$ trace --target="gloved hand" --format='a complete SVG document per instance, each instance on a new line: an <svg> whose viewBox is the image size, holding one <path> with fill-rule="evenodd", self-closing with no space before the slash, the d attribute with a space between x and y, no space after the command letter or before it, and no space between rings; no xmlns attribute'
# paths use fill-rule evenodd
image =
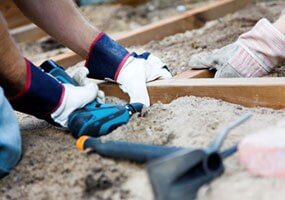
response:
<svg viewBox="0 0 285 200"><path fill-rule="evenodd" d="M88 77L102 80L107 79L111 79L119 83L124 92L126 92L129 94L131 102L137 102L142 103L149 107L150 103L149 97L146 86L146 83L157 79L162 79L171 78L172 76L165 64L162 63L158 58L154 56L149 53L145 53L141 55L137 55L136 53L130 53L122 46L110 38L105 34L101 33L94 41L91 46L89 54L85 64L88 68L90 72Z"/></svg>
<svg viewBox="0 0 285 200"><path fill-rule="evenodd" d="M189 66L194 69L208 68L218 70L215 76L216 78L239 77L260 77L270 73L272 69L285 61L285 36L266 19L261 19L252 30L240 36L236 42L216 51L209 55L198 55L194 56L190 59Z"/></svg>
<svg viewBox="0 0 285 200"><path fill-rule="evenodd" d="M145 53L141 55L136 55L138 54L133 53L128 59L122 68L118 76L117 81L120 85L121 88L124 92L129 94L131 103L140 102L149 107L150 102L148 93L146 83L152 81L159 79L165 79L173 77L166 66L160 60L160 59L154 56L149 53Z"/></svg>
<svg viewBox="0 0 285 200"><path fill-rule="evenodd" d="M85 67L80 67L75 70L75 71L71 73L71 78L72 78L80 85L78 86L74 86L70 84L63 84L64 88L65 88L65 92L62 103L61 104L52 114L51 112L51 118L57 123L66 128L68 125L68 116L76 110L82 108L89 103L96 99L100 104L100 102L104 103L105 99L104 93L98 89L98 87L96 83L87 78L87 76L89 72L87 68Z"/></svg>
<svg viewBox="0 0 285 200"><path fill-rule="evenodd" d="M78 67L73 70L69 71L66 71L69 76L81 86L83 86L94 83L94 81L88 78L87 79L87 74L88 76L89 72L88 68L84 67L80 66L82 67ZM106 103L105 102L105 95L103 91L99 89L96 83L95 82L96 89L95 91L97 92L95 100L99 103L102 104Z"/></svg>
<svg viewBox="0 0 285 200"><path fill-rule="evenodd" d="M30 61L26 60L27 72L27 82L25 88L13 97L9 98L12 105L16 110L38 117L38 118L46 120L52 124L61 126L66 128L67 126L68 116L75 110L83 107L87 104L95 99L97 95L98 91L98 86L93 82L89 82L84 80L80 82L83 85L77 87L69 84L63 84L58 81L54 78L33 65Z"/></svg>
<svg viewBox="0 0 285 200"><path fill-rule="evenodd" d="M118 127L128 122L133 114L141 112L143 105L139 103L128 104L124 105L108 104L97 103L100 101L104 100L104 94L102 91L98 91L97 96L101 97L96 100L98 101L93 101L82 108L81 109L77 109L68 116L68 127L73 136L77 138L83 135L88 135L94 137L99 137L107 134ZM88 71L85 67L83 67L72 69L68 69L68 74L63 68L59 66L52 60L48 60L41 65L41 68L50 75L54 77L63 84L67 84L76 86L80 85L77 83L79 83L84 85L93 80L86 78ZM101 92L101 96L99 93Z"/></svg>

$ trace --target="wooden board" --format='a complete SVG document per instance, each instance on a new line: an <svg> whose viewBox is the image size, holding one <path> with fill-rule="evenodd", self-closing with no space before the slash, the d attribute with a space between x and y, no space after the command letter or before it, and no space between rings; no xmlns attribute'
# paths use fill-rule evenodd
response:
<svg viewBox="0 0 285 200"><path fill-rule="evenodd" d="M206 70L208 69L198 70L188 69L188 70L175 76L174 79L181 79L198 78L213 78L215 73L212 71Z"/></svg>
<svg viewBox="0 0 285 200"><path fill-rule="evenodd" d="M22 26L10 30L10 34L12 35L16 42L20 43L21 42L31 42L39 39L44 37L48 35L48 34L41 29L37 26L33 24L30 24Z"/></svg>
<svg viewBox="0 0 285 200"><path fill-rule="evenodd" d="M167 36L169 36L178 33L182 33L188 30L201 27L203 25L208 21L213 20L238 10L242 8L250 2L250 0L221 0L223 1L212 2L205 6L188 11L180 15L168 18L152 24L131 32L128 34L116 39L122 44L126 46L147 44L146 43L152 40L160 40Z"/></svg>
<svg viewBox="0 0 285 200"><path fill-rule="evenodd" d="M135 6L141 4L146 3L146 0L114 0L113 3L116 4L128 5Z"/></svg>
<svg viewBox="0 0 285 200"><path fill-rule="evenodd" d="M51 58L49 59L51 59L61 66L66 67L73 65L83 60L83 58L71 51L70 51L66 52L66 53L54 56Z"/></svg>
<svg viewBox="0 0 285 200"><path fill-rule="evenodd" d="M0 10L6 19L8 24L9 29L10 28L14 28L23 25L29 24L30 22L30 20L21 13L21 12L13 2L12 0L0 0Z"/></svg>
<svg viewBox="0 0 285 200"><path fill-rule="evenodd" d="M241 105L248 107L267 107L277 109L285 108L285 78L249 78L251 79L243 78L228 78L226 79L172 79L152 82L148 84L148 89L151 101L152 104L157 102L168 103L180 97L189 96L210 97ZM117 84L102 83L98 86L109 96L115 96L124 99L129 100L128 95L122 92Z"/></svg>
<svg viewBox="0 0 285 200"><path fill-rule="evenodd" d="M246 5L252 1L250 0L221 0L221 1L209 3L209 4L203 7L192 10L180 15L176 16L151 24L130 32L119 37L114 37L115 40L123 45L128 46L141 44L145 44L150 41L155 40L159 40L167 36L183 32L196 28L201 27L205 22L209 20L213 20L223 16L227 14L238 10L242 8ZM65 67L69 66L81 61L83 59L74 53L66 53L68 54L62 55L62 59L64 59ZM61 60L58 60L58 56L51 59L61 62Z"/></svg>

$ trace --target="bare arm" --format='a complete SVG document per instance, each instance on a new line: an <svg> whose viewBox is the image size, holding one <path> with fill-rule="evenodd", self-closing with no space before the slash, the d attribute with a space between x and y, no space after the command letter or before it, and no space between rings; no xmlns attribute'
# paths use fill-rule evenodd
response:
<svg viewBox="0 0 285 200"><path fill-rule="evenodd" d="M0 11L0 86L2 86L3 87L5 92L7 96L12 96L16 94L24 88L26 83L27 78L26 73L26 66L25 61L21 54L17 48L15 43L9 34L8 29L6 22Z"/></svg>
<svg viewBox="0 0 285 200"><path fill-rule="evenodd" d="M31 0L14 0L14 1L27 17L53 37L66 46L84 58L86 58L91 44L95 38L100 32L97 28L91 25L81 14L72 0L49 0L45 1Z"/></svg>

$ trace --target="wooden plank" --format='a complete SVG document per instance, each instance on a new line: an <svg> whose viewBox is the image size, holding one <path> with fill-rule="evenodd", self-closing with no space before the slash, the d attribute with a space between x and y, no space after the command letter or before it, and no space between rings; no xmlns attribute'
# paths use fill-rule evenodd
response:
<svg viewBox="0 0 285 200"><path fill-rule="evenodd" d="M136 6L140 4L146 3L146 0L114 0L113 2L114 4L118 4L127 5Z"/></svg>
<svg viewBox="0 0 285 200"><path fill-rule="evenodd" d="M200 70L188 69L188 70L179 74L174 77L174 79L180 79L197 78L213 78L215 73L212 71L207 70L207 69Z"/></svg>
<svg viewBox="0 0 285 200"><path fill-rule="evenodd" d="M167 36L183 32L196 28L201 27L206 21L216 19L223 16L227 14L238 10L242 8L246 5L252 1L250 0L221 0L223 1L214 2L200 8L194 9L187 12L183 14L176 16L151 24L130 32L121 36L113 38L123 45L128 46L141 44L145 44L153 40L159 40ZM81 61L82 59L74 53L69 53L62 57L65 59L64 63L68 63L69 65L73 65L77 62ZM72 61L67 61L69 59Z"/></svg>
<svg viewBox="0 0 285 200"><path fill-rule="evenodd" d="M13 2L12 0L0 0L0 10L6 19L8 24L9 29L10 28L13 28L30 23L30 20L21 13L21 12Z"/></svg>
<svg viewBox="0 0 285 200"><path fill-rule="evenodd" d="M27 25L26 25L10 30L10 34L12 35L16 42L20 43L21 42L31 42L39 39L48 35L48 34L41 29L37 26L33 24L29 24Z"/></svg>
<svg viewBox="0 0 285 200"><path fill-rule="evenodd" d="M73 65L83 60L83 58L71 51L69 51L63 54L60 54L53 57L51 59L56 62L61 66L65 67Z"/></svg>
<svg viewBox="0 0 285 200"><path fill-rule="evenodd" d="M160 40L167 36L174 35L172 34L180 33L200 27L206 23L207 21L216 19L225 15L229 13L233 12L242 8L250 2L250 0L222 0L224 1L212 2L207 5L200 8L197 8L176 16L168 18L144 27L140 29L132 31L133 32L116 39L122 44L126 46L146 44L148 42L152 40Z"/></svg>
<svg viewBox="0 0 285 200"><path fill-rule="evenodd" d="M229 78L225 79L173 79L157 81L148 84L148 89L151 101L152 104L157 102L168 103L177 98L185 96L189 96L210 97L241 105L248 107L267 107L277 109L281 109L285 108L285 78ZM108 96L114 96L128 100L128 96L120 90L117 84L104 83L100 83L99 86Z"/></svg>
<svg viewBox="0 0 285 200"><path fill-rule="evenodd" d="M146 0L75 0L76 4L80 6L90 5L95 4L110 3L114 4L129 5L134 6L144 3L146 3Z"/></svg>

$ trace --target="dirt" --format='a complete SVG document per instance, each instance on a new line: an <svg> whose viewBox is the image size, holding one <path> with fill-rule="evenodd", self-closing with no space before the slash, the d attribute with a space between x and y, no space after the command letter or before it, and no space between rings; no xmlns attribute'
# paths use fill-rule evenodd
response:
<svg viewBox="0 0 285 200"><path fill-rule="evenodd" d="M90 154L76 150L75 141L68 132L54 128L42 121L29 116L17 113L22 132L24 154L21 162L11 174L0 181L0 199L27 199L31 200L46 199L60 199L133 200L152 200L153 198L150 186L143 165L122 161L103 158L95 154ZM243 125L235 129L226 141L224 148L234 145L246 135L276 124L285 117L285 110L275 110L264 108L249 108L209 98L184 97L167 104L155 104L141 116L134 116L129 123L117 129L102 140L120 140L152 144L171 145L185 147L206 147L211 141L218 131L245 113L251 112L254 116ZM192 54L219 48L233 41L242 33L250 29L258 19L265 16L272 20L277 18L285 2L275 3L270 2L245 9L236 14L208 23L204 28L169 37L159 42L152 42L144 46L130 48L140 51L147 49L153 52L164 60L176 74L188 68L187 63L189 58ZM235 155L225 161L226 170L224 174L209 185L202 187L196 200L233 200L237 199L250 200L254 199L269 200L273 198L277 200L284 200L285 180L268 179L250 176L238 161L237 156ZM108 98L108 101L123 103L118 99Z"/></svg>
<svg viewBox="0 0 285 200"><path fill-rule="evenodd" d="M75 147L75 140L66 132L51 127L44 122L28 117L24 117L19 117L22 129L24 153L22 161L12 173L0 182L1 199L127 199L131 200L152 199L152 195L143 166L132 163L102 158L95 154L88 154L77 151ZM233 131L226 142L225 147L228 147L238 142L243 136L277 123L281 119L285 117L285 110L274 110L263 108L248 108L208 98L184 97L176 100L169 104L156 104L141 117L135 116L128 125L122 126L103 139L106 140L120 140L153 144L172 145L186 147L206 147L220 129L243 114L249 112L253 113L253 118L242 126ZM283 189L285 185L284 180L276 180L264 179L250 176L238 162L237 157L234 156L226 161L226 171L224 175L200 191L198 199L224 200L229 199L250 199L255 198L268 199L274 194L274 199L283 199Z"/></svg>

